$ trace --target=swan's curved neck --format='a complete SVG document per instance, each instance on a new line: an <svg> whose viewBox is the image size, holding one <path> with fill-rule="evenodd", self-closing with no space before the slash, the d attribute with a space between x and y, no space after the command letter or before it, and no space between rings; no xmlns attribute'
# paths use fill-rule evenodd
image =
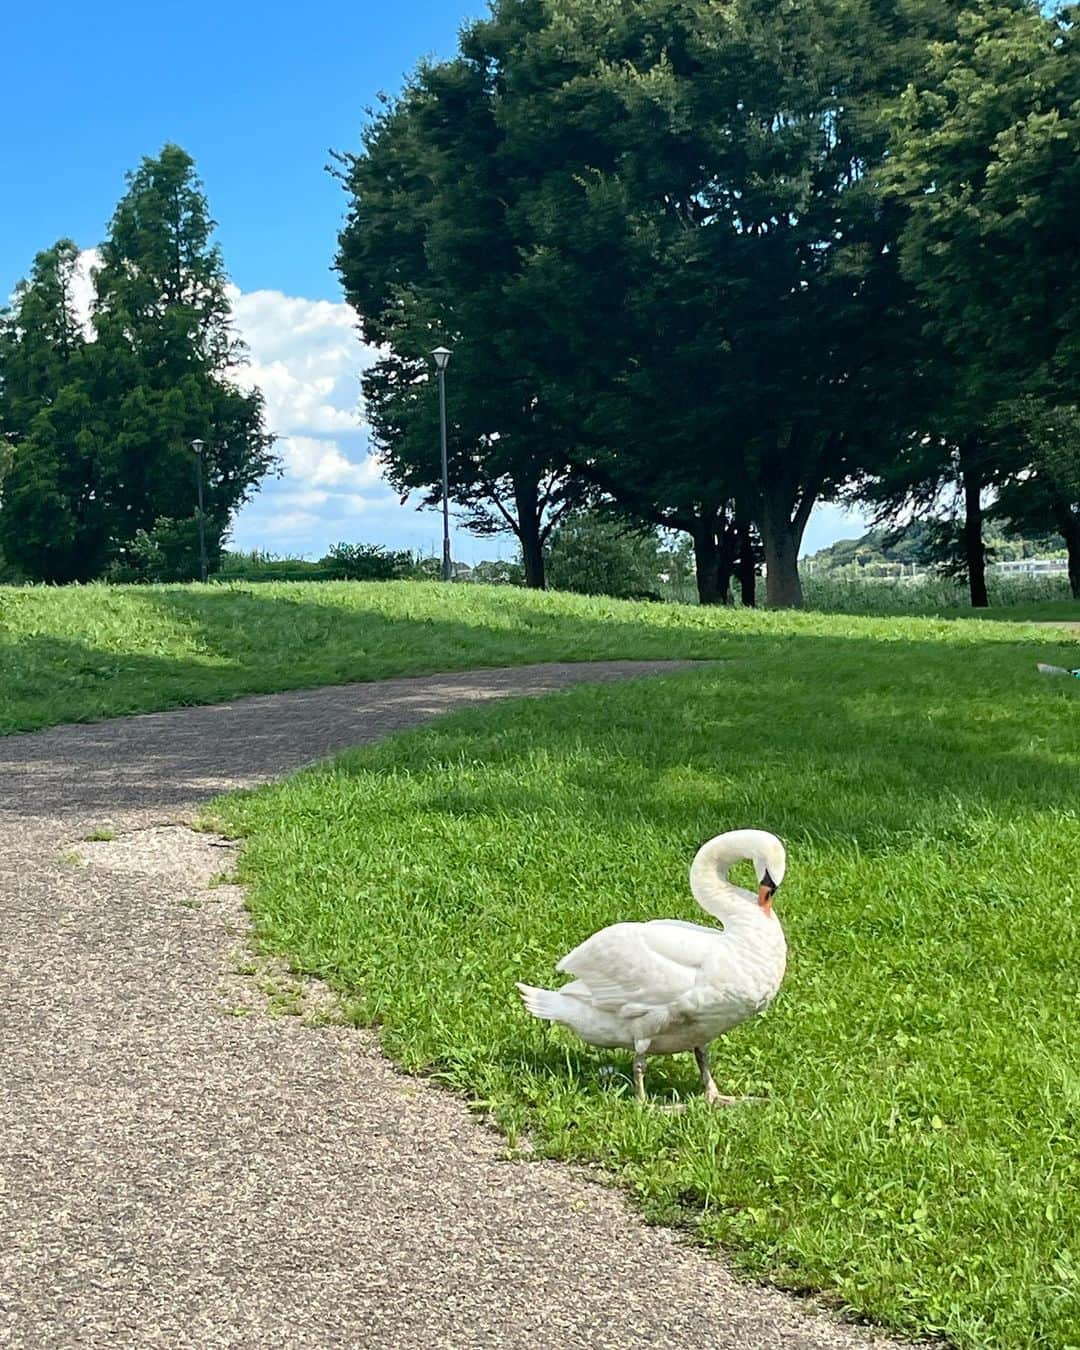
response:
<svg viewBox="0 0 1080 1350"><path fill-rule="evenodd" d="M729 881L728 872L736 862L747 859L750 855L736 835L719 836L703 846L695 857L690 870L690 886L695 899L705 911L728 926L734 923L759 920L763 916L754 893Z"/></svg>

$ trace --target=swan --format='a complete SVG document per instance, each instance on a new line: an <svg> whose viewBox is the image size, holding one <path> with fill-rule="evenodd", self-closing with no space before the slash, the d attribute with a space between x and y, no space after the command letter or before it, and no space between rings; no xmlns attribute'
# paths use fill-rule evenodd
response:
<svg viewBox="0 0 1080 1350"><path fill-rule="evenodd" d="M728 1106L739 1100L720 1094L709 1070L708 1045L718 1036L768 1007L781 985L786 965L786 941L772 899L785 874L786 856L781 840L764 830L744 829L720 834L700 847L690 868L690 888L699 906L723 924L722 930L677 920L617 923L593 934L558 962L556 970L576 977L555 991L516 983L527 1010L537 1018L566 1025L587 1043L600 1047L633 1049L633 1086L638 1101L645 1101L645 1056L693 1050L707 1101ZM731 866L742 860L752 861L759 886L756 894L727 880Z"/></svg>

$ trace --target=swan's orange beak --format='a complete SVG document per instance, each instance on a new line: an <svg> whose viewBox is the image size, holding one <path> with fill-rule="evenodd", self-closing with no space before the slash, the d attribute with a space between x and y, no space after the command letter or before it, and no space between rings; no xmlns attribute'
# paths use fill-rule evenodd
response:
<svg viewBox="0 0 1080 1350"><path fill-rule="evenodd" d="M758 904L767 916L772 914L772 901L775 888L766 883L762 883L759 887L758 896Z"/></svg>

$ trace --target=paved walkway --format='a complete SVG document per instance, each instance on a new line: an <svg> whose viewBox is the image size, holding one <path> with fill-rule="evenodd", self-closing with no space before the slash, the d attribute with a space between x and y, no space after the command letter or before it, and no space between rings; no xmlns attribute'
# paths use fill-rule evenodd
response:
<svg viewBox="0 0 1080 1350"><path fill-rule="evenodd" d="M259 783L319 757L481 700L666 669L659 662L496 670L293 693L0 738L0 1345L26 1347L131 1345L276 1347L705 1347L716 1350L866 1346L865 1337L777 1293L735 1281L722 1264L639 1222L619 1195L556 1163L507 1161L504 1146L457 1098L392 1069L369 1034L306 1016L274 1017L275 1007L310 1007L317 998L249 954L239 889L206 883L229 864L229 850L178 825L221 789ZM107 827L122 833L116 842L82 843L83 835Z"/></svg>

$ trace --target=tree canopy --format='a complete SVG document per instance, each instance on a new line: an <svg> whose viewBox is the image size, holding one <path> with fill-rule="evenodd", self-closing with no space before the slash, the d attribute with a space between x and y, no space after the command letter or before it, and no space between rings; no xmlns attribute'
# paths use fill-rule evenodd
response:
<svg viewBox="0 0 1080 1350"><path fill-rule="evenodd" d="M240 390L232 378L243 351L232 330L224 267L192 158L170 144L130 176L93 275L91 331L84 332L71 294L79 252L70 240L40 254L0 329L0 426L12 449L0 507L0 547L29 577L50 581L89 580L110 566L131 566L146 546L135 541L158 530L176 558L186 557L195 576L196 516L192 440L204 441L205 519L211 554L217 554L231 515L273 465L272 438L264 431L261 395Z"/></svg>
<svg viewBox="0 0 1080 1350"><path fill-rule="evenodd" d="M896 243L905 208L880 192L873 174L889 143L885 109L926 64L931 40L950 34L956 10L945 0L903 3L782 6L742 0L721 7L704 0L496 0L489 17L466 28L456 60L420 68L403 94L374 118L363 153L345 166L351 206L338 263L368 337L392 348L365 386L382 443L402 487L434 486L433 402L421 361L438 338L464 353L455 378L455 497L469 504L528 443L562 484L575 480L641 519L691 533L706 565L717 568L752 521L764 541L771 603L799 603L797 550L813 503L883 458L914 418L909 373L919 337L912 286L899 272Z"/></svg>

